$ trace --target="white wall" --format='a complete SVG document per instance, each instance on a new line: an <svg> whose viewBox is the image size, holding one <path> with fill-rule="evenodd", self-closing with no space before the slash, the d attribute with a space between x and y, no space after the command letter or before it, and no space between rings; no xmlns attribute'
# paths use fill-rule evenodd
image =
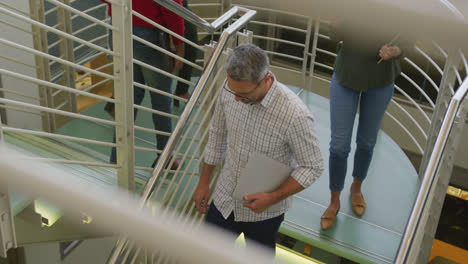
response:
<svg viewBox="0 0 468 264"><path fill-rule="evenodd" d="M42 120L39 111L29 110L38 114L33 114L10 110L6 110L8 125L19 128L25 128L38 130L42 130ZM35 98L39 99L39 93L37 85L2 75L2 88ZM33 48L33 40L32 35L3 23L0 23L1 38L29 47ZM11 58L29 65L35 65L34 56L18 49L2 44L0 44L0 52L1 56ZM36 77L36 73L35 69L24 65L0 58L0 68L3 69L20 73L29 76ZM31 26L26 23L0 12L0 21L3 21L25 30L31 31ZM29 1L2 0L2 2L11 7L15 8L29 14ZM4 97L8 99L39 105L39 101L34 99L21 96L5 92Z"/></svg>

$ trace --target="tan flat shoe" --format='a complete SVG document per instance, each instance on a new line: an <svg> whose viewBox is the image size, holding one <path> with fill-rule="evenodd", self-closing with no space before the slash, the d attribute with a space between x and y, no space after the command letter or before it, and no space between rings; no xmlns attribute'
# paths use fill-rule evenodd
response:
<svg viewBox="0 0 468 264"><path fill-rule="evenodd" d="M354 212L357 216L361 216L364 214L366 207L366 203L363 197L362 193L361 192L358 196L357 194L355 195L351 194L351 198L352 208Z"/></svg>
<svg viewBox="0 0 468 264"><path fill-rule="evenodd" d="M326 230L330 228L334 225L336 218L337 215L340 209L339 207L336 211L328 207L322 215L320 223L322 230Z"/></svg>

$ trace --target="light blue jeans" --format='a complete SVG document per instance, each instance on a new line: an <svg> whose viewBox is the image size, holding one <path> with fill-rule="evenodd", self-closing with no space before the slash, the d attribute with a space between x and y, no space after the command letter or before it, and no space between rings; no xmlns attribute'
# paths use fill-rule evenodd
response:
<svg viewBox="0 0 468 264"><path fill-rule="evenodd" d="M377 135L380 128L383 117L391 99L394 91L394 83L385 87L369 89L365 92L361 92L342 86L333 73L330 91L330 108L331 134L329 164L329 170L330 180L329 187L332 192L341 192L344 186L345 177L347 172L347 161L349 153L355 117L359 104L360 110L356 140L357 147L354 157L353 177L358 180L365 180L373 154L373 150L376 143Z"/></svg>
<svg viewBox="0 0 468 264"><path fill-rule="evenodd" d="M135 59L165 71L171 72L168 56L158 51L139 42L134 40L133 43L133 55ZM157 89L171 94L171 79L168 77L144 67L134 64L133 69L134 81ZM150 28L133 26L133 34L157 46L161 46L161 31L156 28ZM152 109L168 113L172 112L171 105L173 100L169 97L153 92L149 92L151 99ZM172 132L172 127L171 118L153 113L152 117L155 129L166 132ZM134 86L134 105L140 105L145 95L145 89ZM161 135L156 135L157 149L163 150L167 143L169 137ZM110 158L111 163L116 163L116 151L113 147ZM134 117L136 120L138 109L134 109ZM114 134L114 143L115 141L115 132Z"/></svg>

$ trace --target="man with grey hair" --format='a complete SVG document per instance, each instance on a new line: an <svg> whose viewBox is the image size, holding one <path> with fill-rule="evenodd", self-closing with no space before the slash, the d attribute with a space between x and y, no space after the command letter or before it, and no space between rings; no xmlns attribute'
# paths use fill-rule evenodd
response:
<svg viewBox="0 0 468 264"><path fill-rule="evenodd" d="M225 67L227 76L217 102L209 133L209 139L205 149L204 166L194 196L196 207L200 213L207 213L206 222L233 232L236 236L243 232L247 240L259 242L274 251L277 233L280 225L284 219L284 214L291 204L290 196L310 186L323 172L323 163L318 140L315 134L313 116L297 95L276 80L275 76L269 70L269 61L265 52L257 46L249 44L236 47L228 57ZM262 155L293 168L289 177L274 191L254 193L244 196L242 200L234 198L233 194L242 171L254 153ZM208 207L210 177L215 167L225 159L225 162L213 193L213 202Z"/></svg>

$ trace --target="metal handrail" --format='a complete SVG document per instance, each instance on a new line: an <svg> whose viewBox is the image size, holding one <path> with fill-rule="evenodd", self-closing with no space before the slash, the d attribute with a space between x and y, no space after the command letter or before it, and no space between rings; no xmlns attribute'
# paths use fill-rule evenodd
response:
<svg viewBox="0 0 468 264"><path fill-rule="evenodd" d="M159 161L156 165L152 176L148 181L145 187L140 201L139 208L143 210L154 189L159 176L167 164L189 118L192 113L194 108L208 81L212 74L214 67L219 59L226 45L229 38L249 21L256 13L256 11L241 7L235 6L213 23L213 24L217 21L223 21L237 14L243 15L239 19L223 31L215 48L195 88L191 98L187 104L184 110L161 155ZM113 249L107 263L116 263L129 238L124 234ZM159 2L166 2L168 1L157 0L153 0L167 8L169 8Z"/></svg>
<svg viewBox="0 0 468 264"><path fill-rule="evenodd" d="M436 175L451 131L456 117L462 103L465 100L468 93L468 76L463 82L451 100L444 119L431 156L420 188L412 211L402 239L398 249L394 264L395 263L405 263L408 255L409 249L414 240L414 237L429 195L430 188L435 181Z"/></svg>
<svg viewBox="0 0 468 264"><path fill-rule="evenodd" d="M164 7L183 18L184 20L188 21L205 30L209 32L209 33L213 33L217 30L223 25L231 18L239 12L238 8L241 7L235 6L211 23L208 22L191 11L185 8L172 0L154 0L152 1ZM245 10L251 10L249 9L242 8Z"/></svg>

